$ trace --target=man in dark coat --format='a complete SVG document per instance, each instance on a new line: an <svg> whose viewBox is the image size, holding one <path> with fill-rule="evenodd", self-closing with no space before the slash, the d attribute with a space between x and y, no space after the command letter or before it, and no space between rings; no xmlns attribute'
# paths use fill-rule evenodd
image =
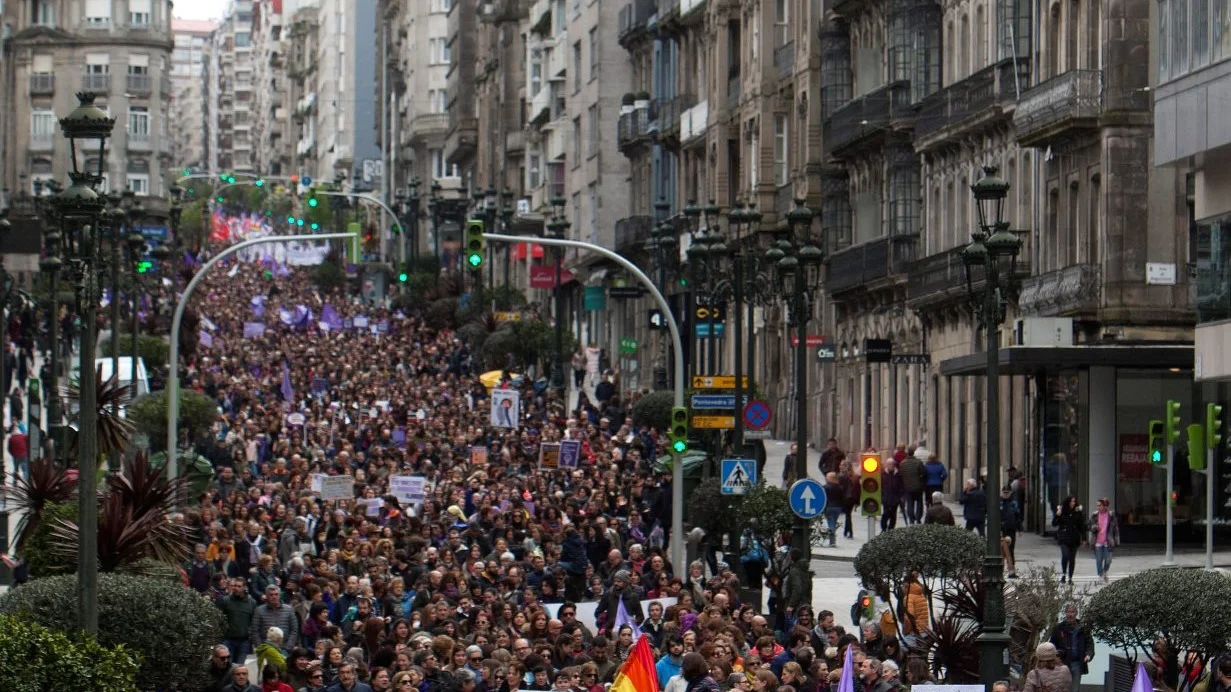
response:
<svg viewBox="0 0 1231 692"><path fill-rule="evenodd" d="M896 527L897 518L903 497L903 479L893 459L885 460L882 476L882 505L881 528L882 532Z"/></svg>
<svg viewBox="0 0 1231 692"><path fill-rule="evenodd" d="M638 595L634 589L629 587L631 576L627 569L621 569L614 574L612 587L603 597L595 611L595 620L603 622L600 633L619 634L615 627L620 602L622 602L628 616L638 624L644 620L644 616ZM605 620L601 619L605 615Z"/></svg>
<svg viewBox="0 0 1231 692"><path fill-rule="evenodd" d="M955 526L956 522L953 513L948 507L943 504L943 493L937 491L932 494L932 503L927 510L924 522L926 524L935 524Z"/></svg>
<svg viewBox="0 0 1231 692"><path fill-rule="evenodd" d="M987 499L985 493L978 485L977 481L973 479L966 479L963 491L958 502L963 505L963 513L967 530L974 530L981 536L985 536L985 525L987 513Z"/></svg>
<svg viewBox="0 0 1231 692"><path fill-rule="evenodd" d="M909 524L918 524L922 521L924 509L924 495L926 474L923 461L916 456L912 455L905 458L899 466L906 509L906 519Z"/></svg>

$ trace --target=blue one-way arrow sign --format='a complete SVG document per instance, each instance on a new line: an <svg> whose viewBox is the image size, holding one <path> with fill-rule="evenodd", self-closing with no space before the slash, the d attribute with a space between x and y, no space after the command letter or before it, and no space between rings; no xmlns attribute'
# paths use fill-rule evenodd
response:
<svg viewBox="0 0 1231 692"><path fill-rule="evenodd" d="M791 510L799 517L806 520L810 520L818 516L824 511L827 498L823 487L817 481L810 479L801 479L792 484L789 493L789 502Z"/></svg>

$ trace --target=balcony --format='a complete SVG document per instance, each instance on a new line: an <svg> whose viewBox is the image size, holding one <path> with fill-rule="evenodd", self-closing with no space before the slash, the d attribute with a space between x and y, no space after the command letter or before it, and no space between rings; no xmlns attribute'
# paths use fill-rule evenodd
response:
<svg viewBox="0 0 1231 692"><path fill-rule="evenodd" d="M152 77L148 74L126 74L126 92L134 94L149 94L152 90Z"/></svg>
<svg viewBox="0 0 1231 692"><path fill-rule="evenodd" d="M679 136L681 144L687 144L704 136L708 126L708 101L702 101L680 115Z"/></svg>
<svg viewBox="0 0 1231 692"><path fill-rule="evenodd" d="M646 241L651 237L654 225L652 216L647 215L638 215L617 220L615 226L615 248L618 253L630 253L641 249Z"/></svg>
<svg viewBox="0 0 1231 692"><path fill-rule="evenodd" d="M129 132L127 139L127 146L129 151L148 151L152 149L151 137L148 132Z"/></svg>
<svg viewBox="0 0 1231 692"><path fill-rule="evenodd" d="M627 49L630 43L646 35L646 30L649 20L656 12L655 0L632 0L619 11L618 18L618 40L621 46Z"/></svg>
<svg viewBox="0 0 1231 692"><path fill-rule="evenodd" d="M776 48L774 52L774 65L779 79L786 79L793 75L795 64L795 46L793 41L789 41L783 45Z"/></svg>
<svg viewBox="0 0 1231 692"><path fill-rule="evenodd" d="M1023 316L1072 317L1094 314L1101 304L1101 272L1099 266L1094 264L1079 264L1025 279L1022 283L1018 301L1019 310Z"/></svg>
<svg viewBox="0 0 1231 692"><path fill-rule="evenodd" d="M1061 143L1089 133L1097 128L1103 101L1101 70L1072 70L1033 87L1023 94L1014 114L1014 125L1018 142L1021 146L1041 148Z"/></svg>
<svg viewBox="0 0 1231 692"><path fill-rule="evenodd" d="M670 146L678 145L679 141L681 115L696 104L696 98L691 95L678 95L671 98L661 98L656 101L656 105L658 117L660 140Z"/></svg>
<svg viewBox="0 0 1231 692"><path fill-rule="evenodd" d="M657 116L652 103L644 102L638 102L643 106L633 108L627 112L620 114L618 124L618 145L622 153L631 156L651 141L653 134L656 130Z"/></svg>
<svg viewBox="0 0 1231 692"><path fill-rule="evenodd" d="M511 154L524 152L525 148L525 130L518 129L507 132L505 136L505 150L507 154Z"/></svg>
<svg viewBox="0 0 1231 692"><path fill-rule="evenodd" d="M705 14L703 11L706 5L707 0L680 0L679 6L679 10L681 21L686 22L701 21Z"/></svg>
<svg viewBox="0 0 1231 692"><path fill-rule="evenodd" d="M110 89L110 73L103 73L101 74L87 74L83 76L82 89L85 91L97 93L107 93Z"/></svg>
<svg viewBox="0 0 1231 692"><path fill-rule="evenodd" d="M879 89L853 100L834 112L828 124L827 142L831 155L841 159L853 148L875 138L881 137L890 130L893 121L914 116L914 109L910 102L910 87L908 82L898 82Z"/></svg>
<svg viewBox="0 0 1231 692"><path fill-rule="evenodd" d="M469 163L474 156L477 144L478 119L474 117L460 118L450 129L445 145L445 154L447 161L451 164L463 165Z"/></svg>
<svg viewBox="0 0 1231 692"><path fill-rule="evenodd" d="M32 95L49 95L54 93L55 85L55 73L32 73L29 77L29 93Z"/></svg>
<svg viewBox="0 0 1231 692"><path fill-rule="evenodd" d="M551 18L553 4L553 0L536 0L530 8L529 19L532 32L542 35L547 35L551 26Z"/></svg>
<svg viewBox="0 0 1231 692"><path fill-rule="evenodd" d="M531 124L540 125L546 121L550 117L551 109L551 90L544 86L532 97L528 114L528 119Z"/></svg>
<svg viewBox="0 0 1231 692"><path fill-rule="evenodd" d="M950 136L956 134L966 120L977 121L996 114L997 96L996 81L999 67L990 66L972 75L939 91L923 100L916 115L914 132L916 140L926 140L931 135Z"/></svg>
<svg viewBox="0 0 1231 692"><path fill-rule="evenodd" d="M962 258L963 246L927 256L916 261L910 266L907 284L907 303L911 308L932 307L948 303L964 301L968 299L965 268ZM1030 242L1030 232L1026 230L1014 230L1022 244L1018 259L1024 259L1015 265L1014 277L1019 280L1025 279L1030 274L1029 263L1023 260L1031 255ZM975 286L983 284L980 279Z"/></svg>
<svg viewBox="0 0 1231 692"><path fill-rule="evenodd" d="M729 75L727 89L727 110L733 110L738 109L742 91L742 83L741 76L736 67L732 74Z"/></svg>
<svg viewBox="0 0 1231 692"><path fill-rule="evenodd" d="M884 237L832 254L829 259L826 288L833 295L854 290L908 271L915 258L916 236L899 236L894 238Z"/></svg>
<svg viewBox="0 0 1231 692"><path fill-rule="evenodd" d="M55 138L51 133L40 134L31 135L28 145L29 150L33 152L50 151L54 150Z"/></svg>
<svg viewBox="0 0 1231 692"><path fill-rule="evenodd" d="M546 60L545 68L547 80L552 81L562 81L566 79L568 66L567 59L567 52L568 42L566 33L558 33L551 42L544 42L544 46L555 46L550 50L544 49Z"/></svg>
<svg viewBox="0 0 1231 692"><path fill-rule="evenodd" d="M448 132L449 126L449 117L447 113L422 113L415 116L410 123L410 134L412 138L423 137L434 135L442 135Z"/></svg>

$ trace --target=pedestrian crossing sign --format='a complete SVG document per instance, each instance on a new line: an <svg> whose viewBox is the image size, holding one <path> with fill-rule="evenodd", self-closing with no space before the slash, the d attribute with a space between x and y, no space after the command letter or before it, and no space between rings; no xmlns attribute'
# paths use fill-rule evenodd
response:
<svg viewBox="0 0 1231 692"><path fill-rule="evenodd" d="M749 459L723 459L722 464L722 481L721 492L725 495L745 495L757 481L757 466L755 460Z"/></svg>

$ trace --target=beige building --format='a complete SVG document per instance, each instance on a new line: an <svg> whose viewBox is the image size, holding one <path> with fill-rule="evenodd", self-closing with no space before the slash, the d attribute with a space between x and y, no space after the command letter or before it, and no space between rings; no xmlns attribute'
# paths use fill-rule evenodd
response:
<svg viewBox="0 0 1231 692"><path fill-rule="evenodd" d="M252 133L254 96L254 71L252 42L253 20L253 0L233 0L228 12L211 37L208 76L208 104L213 108L209 112L209 151L211 172L256 172Z"/></svg>
<svg viewBox="0 0 1231 692"><path fill-rule="evenodd" d="M165 193L173 149L170 118L171 87L170 64L173 43L168 3L144 0L63 0L43 2L7 3L3 19L12 32L9 42L9 58L5 64L7 83L12 85L4 134L4 177L9 190L29 192L35 179L65 181L69 166L68 143L59 131L58 118L68 114L77 104L75 92L88 91L97 94L96 104L118 119L108 146L103 187L110 190L131 189L139 195L157 197Z"/></svg>
<svg viewBox="0 0 1231 692"><path fill-rule="evenodd" d="M204 97L206 86L206 65L210 37L217 26L213 21L172 19L174 43L171 65L171 84L172 88L171 115L176 127L171 128L172 146L172 162L176 169L205 169L207 162L207 126L209 105Z"/></svg>
<svg viewBox="0 0 1231 692"><path fill-rule="evenodd" d="M254 153L256 170L264 175L287 176L292 169L292 137L287 136L291 129L290 112L286 105L287 93L286 53L291 44L283 34L283 2L258 2L253 9L253 69L255 86L253 109L251 115L251 135L255 145Z"/></svg>

